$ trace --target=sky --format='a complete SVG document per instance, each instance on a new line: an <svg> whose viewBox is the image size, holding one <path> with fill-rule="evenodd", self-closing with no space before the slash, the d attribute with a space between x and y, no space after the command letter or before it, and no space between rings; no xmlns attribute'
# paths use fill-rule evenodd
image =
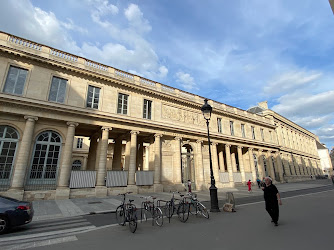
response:
<svg viewBox="0 0 334 250"><path fill-rule="evenodd" d="M269 108L319 136L321 142L331 149L334 145L334 17L328 0L209 0L204 1L186 0L56 0L1 0L0 17L0 30L96 61L180 89L223 103L246 110L267 99Z"/></svg>

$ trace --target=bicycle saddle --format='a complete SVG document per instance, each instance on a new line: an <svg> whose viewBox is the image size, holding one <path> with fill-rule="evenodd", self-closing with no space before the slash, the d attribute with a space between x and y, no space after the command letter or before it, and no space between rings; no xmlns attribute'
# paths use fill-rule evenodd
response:
<svg viewBox="0 0 334 250"><path fill-rule="evenodd" d="M129 199L129 201L130 203L134 201L135 200Z"/></svg>

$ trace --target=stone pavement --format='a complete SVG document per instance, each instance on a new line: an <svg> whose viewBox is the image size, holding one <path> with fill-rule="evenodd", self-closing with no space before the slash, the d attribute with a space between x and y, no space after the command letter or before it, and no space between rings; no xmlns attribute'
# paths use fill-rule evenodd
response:
<svg viewBox="0 0 334 250"><path fill-rule="evenodd" d="M77 216L94 213L114 212L116 210L117 206L121 204L121 196L109 196L104 198L86 198L62 200L48 200L34 201L33 205L35 213L33 221L37 221L49 219ZM303 182L278 184L276 185L280 193L297 190L307 189L321 187L329 185L333 185L330 180L315 180ZM247 186L238 186L234 188L226 188L218 189L218 200L226 200L226 192L233 192L235 199L247 197L263 196L263 191L256 186L252 186L253 192L248 193ZM167 200L171 199L171 193L162 192L164 193L151 193L128 195L126 199L134 199L134 203L137 207L141 207L141 203L144 199L140 197L147 196L156 196L158 199ZM197 196L200 201L210 201L209 189L208 191L200 191L196 192Z"/></svg>

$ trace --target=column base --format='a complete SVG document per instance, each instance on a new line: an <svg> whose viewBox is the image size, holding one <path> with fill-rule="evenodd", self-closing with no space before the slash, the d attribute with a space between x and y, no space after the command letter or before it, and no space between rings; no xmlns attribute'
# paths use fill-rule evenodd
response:
<svg viewBox="0 0 334 250"><path fill-rule="evenodd" d="M96 186L95 189L95 193L96 197L102 198L107 196L108 190L106 186Z"/></svg>
<svg viewBox="0 0 334 250"><path fill-rule="evenodd" d="M55 200L58 200L69 199L70 195L70 188L58 188L56 189Z"/></svg>
<svg viewBox="0 0 334 250"><path fill-rule="evenodd" d="M126 188L126 192L132 192L134 194L138 194L138 187L135 185L128 185Z"/></svg>
<svg viewBox="0 0 334 250"><path fill-rule="evenodd" d="M234 182L230 182L230 187L234 188L235 187L235 183Z"/></svg>
<svg viewBox="0 0 334 250"><path fill-rule="evenodd" d="M163 192L163 185L161 184L154 184L154 191L155 193L159 192Z"/></svg>
<svg viewBox="0 0 334 250"><path fill-rule="evenodd" d="M5 196L16 199L22 201L24 197L24 190L22 189L10 189L6 191Z"/></svg>

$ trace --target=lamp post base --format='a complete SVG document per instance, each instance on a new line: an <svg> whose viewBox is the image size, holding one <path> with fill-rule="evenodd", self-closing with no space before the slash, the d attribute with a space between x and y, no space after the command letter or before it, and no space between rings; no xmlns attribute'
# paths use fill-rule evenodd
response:
<svg viewBox="0 0 334 250"><path fill-rule="evenodd" d="M219 206L218 203L217 188L213 185L211 185L210 188L210 195L211 207L210 212L220 212Z"/></svg>

